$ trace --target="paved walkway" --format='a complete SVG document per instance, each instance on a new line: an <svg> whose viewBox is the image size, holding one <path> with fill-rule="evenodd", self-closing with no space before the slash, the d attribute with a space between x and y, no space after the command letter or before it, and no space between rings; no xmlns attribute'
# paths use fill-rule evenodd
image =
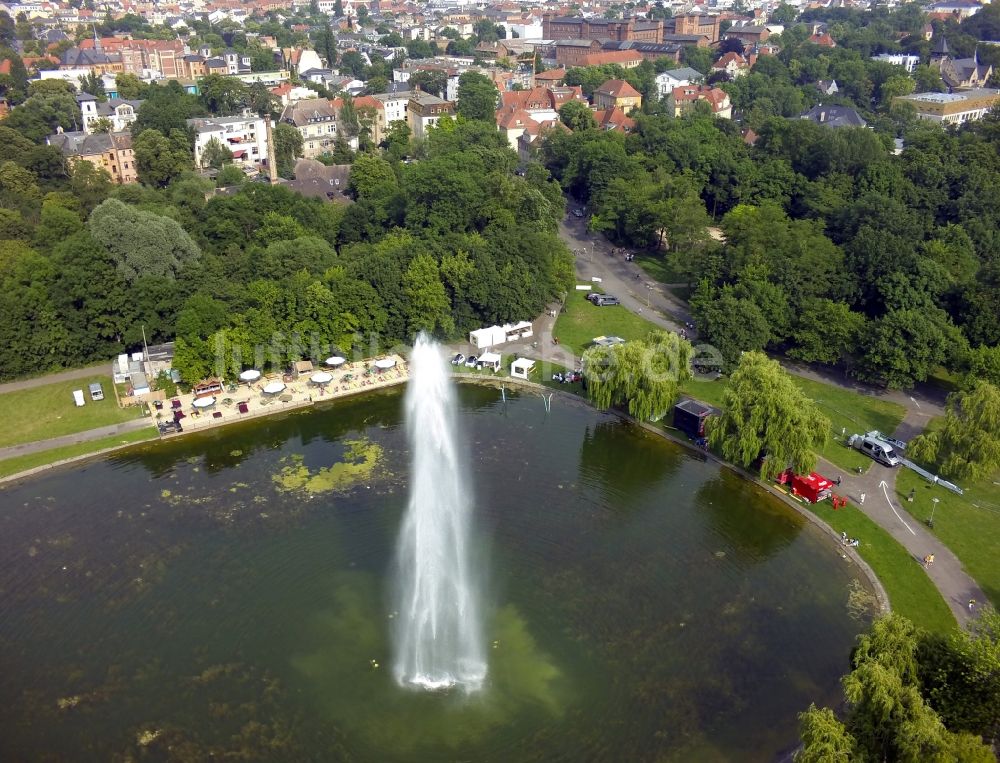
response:
<svg viewBox="0 0 1000 763"><path fill-rule="evenodd" d="M83 368L71 369L29 379L0 384L0 394L37 387L59 382L91 377L97 374L110 374L110 362L90 366Z"/></svg>
<svg viewBox="0 0 1000 763"><path fill-rule="evenodd" d="M842 475L841 493L848 496L867 515L909 551L915 564L921 565L925 555L934 554L936 560L927 572L961 625L969 621L968 601L987 602L987 597L977 583L965 572L959 559L923 525L913 519L899 503L895 490L897 471L874 463L863 476L846 472L821 458L820 469L828 476ZM693 321L686 304L647 276L638 264L627 262L620 256L611 256L612 247L601 235L588 232L585 219L567 217L559 226L560 235L576 256L576 271L581 282L588 282L593 277L601 278L600 289L618 297L624 307L663 328L676 331ZM792 374L900 404L907 410L893 437L906 441L923 431L930 419L943 414L945 392L925 387L914 391L882 390L866 386L836 370L815 367L781 360L783 367ZM864 506L859 505L862 493L866 496ZM688 337L695 337L694 331L688 327Z"/></svg>
<svg viewBox="0 0 1000 763"><path fill-rule="evenodd" d="M11 458L98 439L139 430L145 427L152 427L153 421L148 418L141 418L116 424L101 427L63 436L0 448L0 460Z"/></svg>

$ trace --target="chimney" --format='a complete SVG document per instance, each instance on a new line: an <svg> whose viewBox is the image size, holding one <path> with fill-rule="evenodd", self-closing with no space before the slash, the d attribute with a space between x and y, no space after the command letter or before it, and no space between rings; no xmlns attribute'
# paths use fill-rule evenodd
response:
<svg viewBox="0 0 1000 763"><path fill-rule="evenodd" d="M269 178L271 186L277 184L278 178L276 164L276 157L271 119L269 114L265 114L263 118L265 122L265 127L267 142L267 154Z"/></svg>

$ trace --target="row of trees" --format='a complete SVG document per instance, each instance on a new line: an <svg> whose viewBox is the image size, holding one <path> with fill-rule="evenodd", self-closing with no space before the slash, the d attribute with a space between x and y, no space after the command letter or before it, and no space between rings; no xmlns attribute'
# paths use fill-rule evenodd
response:
<svg viewBox="0 0 1000 763"><path fill-rule="evenodd" d="M795 756L796 763L816 763L868 761L952 761L964 763L989 763L997 759L983 739L995 740L1000 729L1000 615L991 608L981 613L968 631L959 629L947 636L927 634L897 613L876 620L869 632L861 636L852 657L852 671L842 679L846 709L842 722L830 708L811 707L800 716L802 748Z"/></svg>
<svg viewBox="0 0 1000 763"><path fill-rule="evenodd" d="M1000 253L994 233L1000 223L998 145L1000 120L992 116L953 133L925 123L908 127L905 134L906 149L897 157L889 137L867 129L831 129L805 120L770 117L757 126L756 141L750 146L735 123L698 114L683 118L641 114L631 135L595 130L589 115L567 104L562 115L574 132L552 131L541 148L541 159L566 190L592 208L591 226L621 244L660 252L677 280L692 284L691 306L702 332L732 366L745 349L773 349L805 361L843 365L864 381L903 388L927 378L938 366L965 371L974 347L994 348L1000 341L1000 291ZM708 229L714 222L721 231L723 244L709 238Z"/></svg>

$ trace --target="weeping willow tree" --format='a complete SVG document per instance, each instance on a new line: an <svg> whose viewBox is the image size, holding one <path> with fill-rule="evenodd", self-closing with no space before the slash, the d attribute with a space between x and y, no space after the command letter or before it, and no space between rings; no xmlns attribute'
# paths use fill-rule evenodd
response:
<svg viewBox="0 0 1000 763"><path fill-rule="evenodd" d="M824 445L830 429L830 421L822 415L814 402L805 396L779 364L758 351L743 353L723 395L723 415L709 419L706 426L711 446L719 448L726 459L748 468L763 454L767 456L761 468L761 476L765 479L772 478L790 466L798 473L807 473L815 467L816 459L815 450Z"/></svg>
<svg viewBox="0 0 1000 763"><path fill-rule="evenodd" d="M626 406L629 414L642 421L661 416L672 406L677 397L679 384L691 376L690 363L693 352L691 344L672 332L652 332L643 340L635 340L611 347L593 347L583 354L583 368L590 400L597 408L606 409L615 406Z"/></svg>
<svg viewBox="0 0 1000 763"><path fill-rule="evenodd" d="M990 477L1000 466L1000 389L986 381L977 381L970 391L959 392L949 397L947 409L940 429L921 434L910 443L908 453L913 457L930 464L938 464L942 474L951 477L978 480Z"/></svg>

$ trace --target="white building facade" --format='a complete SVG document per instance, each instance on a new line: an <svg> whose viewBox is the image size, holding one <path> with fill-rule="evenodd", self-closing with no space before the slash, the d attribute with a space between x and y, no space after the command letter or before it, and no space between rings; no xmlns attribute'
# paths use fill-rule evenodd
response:
<svg viewBox="0 0 1000 763"><path fill-rule="evenodd" d="M256 169L267 163L268 150L267 141L267 131L263 117L229 117L188 119L187 123L195 131L194 161L196 166L201 167L204 150L212 139L216 139L233 153L233 163L246 169Z"/></svg>

